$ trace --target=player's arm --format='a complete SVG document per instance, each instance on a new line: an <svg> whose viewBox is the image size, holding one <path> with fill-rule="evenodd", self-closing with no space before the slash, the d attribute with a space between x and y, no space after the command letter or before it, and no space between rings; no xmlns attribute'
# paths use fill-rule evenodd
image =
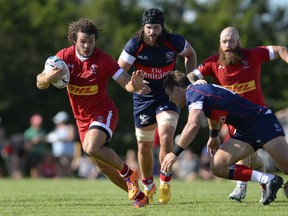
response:
<svg viewBox="0 0 288 216"><path fill-rule="evenodd" d="M136 92L140 90L144 87L143 84L144 76L143 71L137 70L139 71L134 71L131 76L127 72L123 70L123 71L115 81L123 88L127 91L133 93L131 92Z"/></svg>
<svg viewBox="0 0 288 216"><path fill-rule="evenodd" d="M208 118L207 117L209 129L209 138L207 142L207 148L211 156L214 155L219 148L220 142L221 142L219 137L218 134L221 126L219 122L212 120Z"/></svg>
<svg viewBox="0 0 288 216"><path fill-rule="evenodd" d="M288 63L288 49L286 47L282 46L271 46L273 50L274 54L274 57L275 59L280 57L281 59L287 63Z"/></svg>
<svg viewBox="0 0 288 216"><path fill-rule="evenodd" d="M49 87L51 82L56 81L60 79L62 79L62 69L56 68L56 67L52 69L51 72L47 73L46 74L44 69L42 72L43 73L38 74L36 78L36 84L37 88L42 89L40 90L47 89Z"/></svg>
<svg viewBox="0 0 288 216"><path fill-rule="evenodd" d="M123 60L124 59L119 58L118 61L119 66L125 70L126 72L130 72L129 71L132 65Z"/></svg>
<svg viewBox="0 0 288 216"><path fill-rule="evenodd" d="M197 57L195 49L191 46L191 44L187 42L187 47L184 53L183 53L180 55L184 57L184 63L186 71L187 74L192 71L192 70L196 68L197 64Z"/></svg>
<svg viewBox="0 0 288 216"><path fill-rule="evenodd" d="M175 146L172 152L166 155L162 163L161 164L161 171L164 173L171 173L173 165L177 160L178 156L182 153L183 150L187 148L194 139L198 132L201 126L201 123L204 116L203 110L199 110L193 109L194 110L190 110L187 122L183 130L182 130L180 138L178 142Z"/></svg>

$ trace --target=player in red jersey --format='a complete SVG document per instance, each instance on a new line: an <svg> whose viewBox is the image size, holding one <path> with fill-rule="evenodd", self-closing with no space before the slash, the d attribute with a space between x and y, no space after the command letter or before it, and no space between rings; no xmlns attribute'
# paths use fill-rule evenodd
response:
<svg viewBox="0 0 288 216"><path fill-rule="evenodd" d="M112 101L108 96L107 87L110 78L114 79L120 86L130 92L138 91L144 87L143 82L143 75L142 71L134 71L131 76L126 72L107 54L96 47L96 43L100 29L99 29L88 19L82 18L69 24L68 31L68 38L72 46L60 50L56 55L66 62L70 71L70 81L67 87L67 91L79 132L83 150L90 158L93 163L98 167L99 171L110 179L115 184L119 187L128 192L129 199L134 200L134 207L143 207L148 203L148 199L143 192L139 189L138 180L138 174L124 163L116 153L108 144L111 139L117 124L118 118L117 110ZM62 73L61 69L55 68L52 72L47 74L44 71L37 76L37 86L40 90L48 88L51 82L61 79Z"/></svg>
<svg viewBox="0 0 288 216"><path fill-rule="evenodd" d="M250 49L245 49L240 47L240 39L238 30L232 27L227 27L220 33L220 42L219 53L209 57L191 73L187 76L193 80L202 79L207 76L212 76L216 84L221 85L237 93L241 96L259 105L265 106L263 93L262 92L260 80L261 72L261 65L265 62L281 57L286 62L288 62L288 53L286 47L280 46L262 46ZM239 201L245 198L246 194L247 182L238 181L235 189L229 196L229 198ZM256 152L253 155L239 162L240 164L249 165L254 169L264 169L264 165L262 160ZM229 136L235 133L235 129L231 126L228 125L229 129ZM262 186L262 199L266 191ZM214 133L218 133L216 130Z"/></svg>

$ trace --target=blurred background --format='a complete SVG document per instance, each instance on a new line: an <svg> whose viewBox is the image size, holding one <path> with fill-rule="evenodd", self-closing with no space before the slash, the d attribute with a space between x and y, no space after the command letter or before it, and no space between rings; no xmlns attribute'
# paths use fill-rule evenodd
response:
<svg viewBox="0 0 288 216"><path fill-rule="evenodd" d="M280 45L287 46L288 38L288 2L284 0L263 0L259 1L245 0L118 0L16 0L12 1L0 0L0 113L1 121L0 126L3 131L1 147L5 141L9 143L12 137L18 134L23 134L26 129L30 127L30 118L35 114L40 114L43 118L42 126L48 132L55 127L53 117L61 110L66 112L72 117L71 111L65 89L58 89L51 87L43 92L36 88L36 76L43 70L45 60L62 48L70 46L67 39L67 24L81 17L86 17L92 20L102 30L96 46L108 53L117 60L124 46L129 39L141 26L142 15L145 10L152 7L156 7L164 11L165 17L165 25L175 33L182 34L196 50L199 63L212 54L218 52L219 42L219 35L222 29L228 26L233 26L239 29L242 47L253 47L261 45ZM119 123L111 144L114 149L123 157L128 149L137 149L132 114L132 96L123 90L115 83L111 81L109 88L110 95L119 109ZM288 65L281 60L264 63L262 70L262 85L267 104L275 112L288 107ZM200 153L207 140L207 129L204 123L203 128L193 143L192 148L196 155ZM176 134L180 132L186 121L186 110L183 110ZM176 68L184 71L183 60L180 58ZM69 121L74 124L74 118Z"/></svg>

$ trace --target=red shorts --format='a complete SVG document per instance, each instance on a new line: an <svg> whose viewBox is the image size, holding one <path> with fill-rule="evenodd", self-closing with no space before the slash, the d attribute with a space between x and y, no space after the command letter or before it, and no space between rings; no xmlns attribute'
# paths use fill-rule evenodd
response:
<svg viewBox="0 0 288 216"><path fill-rule="evenodd" d="M118 121L118 112L116 108L108 108L106 109L98 110L93 113L90 117L90 118L85 121L76 120L76 123L78 128L81 144L83 141L86 133L91 125L92 127L96 126L101 128L105 133L109 135L108 137L107 135L107 141L111 139L114 132L116 128Z"/></svg>

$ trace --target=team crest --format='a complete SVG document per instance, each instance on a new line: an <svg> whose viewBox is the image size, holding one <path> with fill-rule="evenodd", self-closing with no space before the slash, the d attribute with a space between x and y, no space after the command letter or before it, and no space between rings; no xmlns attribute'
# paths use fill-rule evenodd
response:
<svg viewBox="0 0 288 216"><path fill-rule="evenodd" d="M97 121L101 122L105 122L102 120L104 119L103 116L98 116L97 119Z"/></svg>
<svg viewBox="0 0 288 216"><path fill-rule="evenodd" d="M150 118L151 117L145 114L143 114L139 116L139 118L141 122L140 124L147 124Z"/></svg>
<svg viewBox="0 0 288 216"><path fill-rule="evenodd" d="M96 73L98 66L99 65L93 64L92 64L90 68L90 73L92 74L96 74Z"/></svg>
<svg viewBox="0 0 288 216"><path fill-rule="evenodd" d="M172 61L174 56L174 52L166 52L166 58L167 62L171 62Z"/></svg>

